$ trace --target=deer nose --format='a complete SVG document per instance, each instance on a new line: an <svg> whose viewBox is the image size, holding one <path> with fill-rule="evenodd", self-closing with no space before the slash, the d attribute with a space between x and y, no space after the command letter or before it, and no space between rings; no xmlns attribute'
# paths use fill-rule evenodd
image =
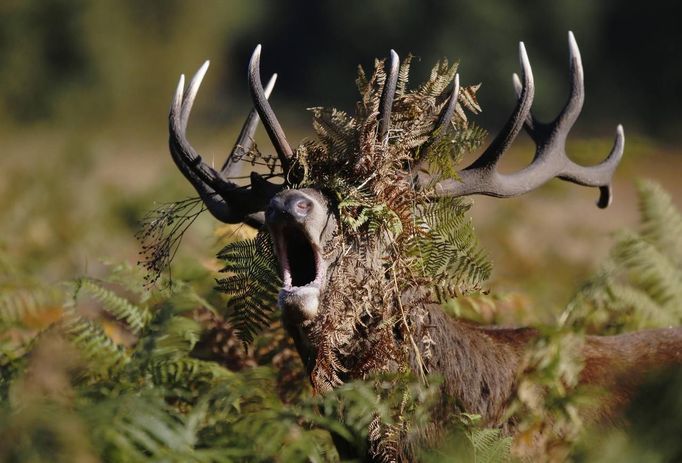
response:
<svg viewBox="0 0 682 463"><path fill-rule="evenodd" d="M285 195L276 196L271 199L266 215L266 219L272 223L293 219L297 221L305 219L311 212L314 206L313 201L298 192L292 192Z"/></svg>
<svg viewBox="0 0 682 463"><path fill-rule="evenodd" d="M305 198L300 198L298 199L294 199L290 207L290 212L294 215L301 218L306 217L309 213L313 206L312 202Z"/></svg>

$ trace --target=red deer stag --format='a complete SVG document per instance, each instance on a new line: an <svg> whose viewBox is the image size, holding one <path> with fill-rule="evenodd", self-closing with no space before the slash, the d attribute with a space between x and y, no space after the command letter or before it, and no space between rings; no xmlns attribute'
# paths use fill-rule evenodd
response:
<svg viewBox="0 0 682 463"><path fill-rule="evenodd" d="M570 95L564 108L551 123L539 122L531 111L534 93L533 73L523 43L519 43L521 78L514 74L514 86L519 100L500 133L472 164L458 172L439 166L438 153L448 149L448 141L469 130L465 111L476 112L475 87L461 87L454 68L443 63L435 68L431 80L417 91L406 90L407 67L392 50L387 72L379 61L370 79L362 71L358 83L362 96L355 117L335 110L313 109L317 138L292 149L267 99L274 83L273 79L264 91L259 70L261 47L255 49L248 68L248 80L254 104L235 147L220 171L209 166L186 140L188 118L208 63L204 64L186 88L182 76L170 110L170 151L177 166L196 189L208 210L221 222L249 224L270 235L283 283L278 299L283 323L295 342L315 390L323 392L347 381L382 372L411 371L419 377L435 373L442 377L443 404L457 403L464 411L480 414L488 425L504 426L504 411L514 393L518 368L525 348L538 334L531 328L510 329L478 326L446 316L438 304L444 290L466 286L460 272L442 273L439 282L420 273L414 252L415 240L430 236L432 224L426 219L437 207L463 211L465 203L456 197L479 194L503 198L525 194L553 178L600 189L598 206L605 209L611 201L611 178L624 152L623 126L617 128L614 146L605 161L589 168L572 162L565 152L566 139L581 110L584 99L582 62L573 34L569 33ZM581 381L608 388L618 399L648 369L682 362L682 330L674 328L605 337L587 336L583 350L585 366ZM276 185L253 171L248 186L238 186L229 178L242 154L255 150L253 136L260 117L276 151L284 182ZM516 173L502 174L497 169L500 160L524 126L537 148L531 164Z"/></svg>

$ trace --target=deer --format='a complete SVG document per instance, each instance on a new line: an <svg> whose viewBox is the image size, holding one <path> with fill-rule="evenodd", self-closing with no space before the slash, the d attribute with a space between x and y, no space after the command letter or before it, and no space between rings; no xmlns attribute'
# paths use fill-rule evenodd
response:
<svg viewBox="0 0 682 463"><path fill-rule="evenodd" d="M208 65L207 61L185 87L184 74L180 79L169 112L169 148L174 162L199 195L208 211L219 221L230 224L244 223L269 235L282 281L278 302L282 323L292 338L315 391L323 393L351 380L366 378L375 373L409 370L421 379L434 372L442 377L441 393L462 410L480 415L487 425L505 427L505 410L513 397L524 353L538 336L536 328L481 326L447 315L420 278L396 271L401 256L392 252L401 245L395 233L385 230L361 230L352 239L343 234L341 203L322 181L302 181L314 158L303 156L313 145L292 149L269 101L276 75L263 87L260 75L261 45L256 46L248 67L248 83L254 106L221 170L206 163L189 142L186 133L191 110ZM432 201L476 195L506 198L527 194L553 178L599 190L598 208L606 208L612 200L612 178L624 152L624 128L618 125L612 150L601 163L587 167L573 162L566 153L566 140L581 111L584 100L584 73L579 49L572 32L568 32L570 94L561 112L549 123L539 121L531 111L534 95L534 76L523 41L518 44L521 75L512 75L518 102L500 131L472 163L449 177L433 173L423 154L432 143L458 127L452 122L462 115L468 96L455 73L451 88L434 98L425 118L430 124L425 135L415 142L402 138L393 112L410 104L410 95L400 86L400 59L391 49L387 70L380 69L366 87L380 93L380 98L367 98L358 111L364 114L363 127L356 127L359 141L352 150L355 164L338 156L328 162L357 176L356 187L400 204L401 198L419 198L421 206L412 208L413 218ZM613 336L586 336L581 354L584 365L579 382L604 388L612 398L593 415L602 420L614 415L649 371L682 364L682 329L678 327L643 331ZM261 120L278 158L283 183L276 183L253 171L247 186L231 181L240 158L254 148L254 133ZM531 164L513 173L499 173L499 162L524 128L536 147ZM402 233L418 234L421 230L406 223ZM353 455L353 451L336 442L341 455ZM378 459L376 447L371 446L366 460ZM391 155L390 169L380 162ZM411 459L399 452L391 458Z"/></svg>

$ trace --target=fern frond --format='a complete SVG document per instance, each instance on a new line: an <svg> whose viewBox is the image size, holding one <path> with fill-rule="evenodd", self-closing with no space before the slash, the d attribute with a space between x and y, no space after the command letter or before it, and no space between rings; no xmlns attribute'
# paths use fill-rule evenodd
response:
<svg viewBox="0 0 682 463"><path fill-rule="evenodd" d="M424 82L418 90L417 93L424 96L435 97L440 96L452 81L453 80L458 67L458 62L451 66L450 66L447 59L441 59L432 69L429 77L426 82Z"/></svg>
<svg viewBox="0 0 682 463"><path fill-rule="evenodd" d="M66 297L64 290L58 286L31 286L7 289L0 292L0 327L17 325L30 326L40 325L41 318L49 312L55 312L60 313Z"/></svg>
<svg viewBox="0 0 682 463"><path fill-rule="evenodd" d="M125 323L128 328L134 333L137 334L145 328L151 319L151 315L146 308L137 306L126 299L120 296L113 291L103 287L92 279L84 278L77 283L78 291L95 299L101 304L101 308L118 320Z"/></svg>
<svg viewBox="0 0 682 463"><path fill-rule="evenodd" d="M201 327L198 322L190 318L181 316L172 316L168 319L163 321L155 334L155 342L153 354L156 357L169 358L167 357L179 358L183 357L190 353L200 339L201 333Z"/></svg>
<svg viewBox="0 0 682 463"><path fill-rule="evenodd" d="M488 132L472 123L464 124L460 122L456 122L455 129L442 134L436 134L436 139L427 146L424 153L420 153L428 163L430 170L435 174L435 179L446 178L458 178L457 168L464 156L466 154L476 150L484 143Z"/></svg>
<svg viewBox="0 0 682 463"><path fill-rule="evenodd" d="M666 307L662 306L644 289L625 284L615 282L609 285L608 290L609 297L608 302L608 309L619 312L622 317L630 320L629 325L637 329L654 327L671 326L678 324L679 316L673 313Z"/></svg>
<svg viewBox="0 0 682 463"><path fill-rule="evenodd" d="M396 96L399 97L403 96L406 92L409 78L409 73L411 64L413 57L412 53L408 55L400 64L399 72L398 77L396 89Z"/></svg>
<svg viewBox="0 0 682 463"><path fill-rule="evenodd" d="M476 95L479 88L481 84L479 84L468 86L463 87L461 91L461 102L463 107L470 111L474 114L479 114L482 110L478 102ZM463 118L466 122L466 115L462 110L460 114L459 107L458 112Z"/></svg>
<svg viewBox="0 0 682 463"><path fill-rule="evenodd" d="M115 264L105 262L109 273L103 281L109 284L112 284L122 288L126 291L139 297L139 303L144 304L151 296L153 292L150 290L149 285L145 284L147 281L145 271L137 265L126 262Z"/></svg>
<svg viewBox="0 0 682 463"><path fill-rule="evenodd" d="M670 196L657 184L648 181L639 183L638 187L641 218L640 232L623 231L618 234L609 257L598 274L581 289L562 316L564 322L588 325L596 330L616 327L620 330L679 325L682 321L682 219L672 203Z"/></svg>
<svg viewBox="0 0 682 463"><path fill-rule="evenodd" d="M642 238L649 242L657 248L659 252L668 257L678 267L682 266L682 222L682 216L675 207L669 194L659 185L651 181L641 181L636 184L639 196L639 206L641 217L641 224L640 231Z"/></svg>
<svg viewBox="0 0 682 463"><path fill-rule="evenodd" d="M229 244L219 253L218 257L226 262L221 272L228 272L233 275L217 281L218 289L230 296L227 306L227 318L237 329L242 340L246 342L251 342L256 334L271 322L272 314L276 307L278 290L281 286L281 281L278 274L276 259L273 252L269 234L261 232L254 239Z"/></svg>
<svg viewBox="0 0 682 463"><path fill-rule="evenodd" d="M481 428L475 428L468 433L468 436L474 449L475 461L478 463L505 463L511 461L511 453L512 437L503 435L501 429Z"/></svg>
<svg viewBox="0 0 682 463"><path fill-rule="evenodd" d="M310 108L313 114L313 127L317 135L322 142L328 146L334 146L335 159L348 159L352 157L352 152L355 148L356 136L356 121L346 113L335 109L321 108Z"/></svg>
<svg viewBox="0 0 682 463"><path fill-rule="evenodd" d="M470 220L465 217L465 213L470 207L470 202L459 198L444 198L425 206L419 219L420 232L414 236L408 246L408 252L414 258L413 263L414 267L425 276L430 277L436 285L447 291L449 284L458 287L460 293L478 287L490 274L491 266L484 251L479 246Z"/></svg>
<svg viewBox="0 0 682 463"><path fill-rule="evenodd" d="M78 350L89 362L98 374L110 374L110 372L118 371L130 361L130 357L124 348L118 345L106 335L100 325L77 314L73 309L69 309L59 322L59 327L65 334L68 340L76 346Z"/></svg>
<svg viewBox="0 0 682 463"><path fill-rule="evenodd" d="M227 378L231 376L231 372L215 363L187 357L182 358L156 359L150 365L150 369L154 383L158 385L170 386L186 384L189 382L196 384L207 383L212 383L218 380Z"/></svg>
<svg viewBox="0 0 682 463"><path fill-rule="evenodd" d="M612 252L613 259L621 264L623 269L626 273L631 284L644 290L659 305L679 311L677 315L682 317L682 268L675 266L668 255L664 255L652 244L646 241L642 237L630 232L621 232Z"/></svg>
<svg viewBox="0 0 682 463"><path fill-rule="evenodd" d="M183 454L188 460L191 456L191 451L197 440L197 436L188 431L181 416L165 403L163 396L157 392L151 391L144 394L129 393L101 401L84 412L84 420L93 431L93 440L111 461L180 461Z"/></svg>

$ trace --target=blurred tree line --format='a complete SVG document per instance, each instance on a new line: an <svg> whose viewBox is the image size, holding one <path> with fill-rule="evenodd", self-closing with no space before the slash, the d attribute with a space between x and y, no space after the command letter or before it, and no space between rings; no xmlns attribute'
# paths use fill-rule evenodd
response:
<svg viewBox="0 0 682 463"><path fill-rule="evenodd" d="M566 31L575 31L586 68L587 107L577 129L602 133L622 121L628 130L677 142L682 118L674 95L682 94L682 61L680 57L682 3L656 0L643 4L623 1L460 0L442 1L372 0L268 1L206 0L198 3L178 0L3 0L0 6L0 122L22 125L58 121L65 124L130 125L161 122L178 74L193 72L206 57L214 61L205 92L214 97L202 104L204 121L225 121L225 117L240 119L249 106L244 75L249 55L257 43L262 43L264 73L280 72L274 103L280 112L292 111L287 124L306 123L308 116L301 108L320 105L332 105L350 110L354 104L356 65L371 66L373 57L384 57L392 47L403 57L411 52L419 58L414 79L421 80L438 58L460 59L463 82L484 82L481 96L484 112L481 123L493 129L500 125L514 102L510 75L518 69L516 41L525 40L536 78L536 110L540 116L554 114L563 103L568 87Z"/></svg>

